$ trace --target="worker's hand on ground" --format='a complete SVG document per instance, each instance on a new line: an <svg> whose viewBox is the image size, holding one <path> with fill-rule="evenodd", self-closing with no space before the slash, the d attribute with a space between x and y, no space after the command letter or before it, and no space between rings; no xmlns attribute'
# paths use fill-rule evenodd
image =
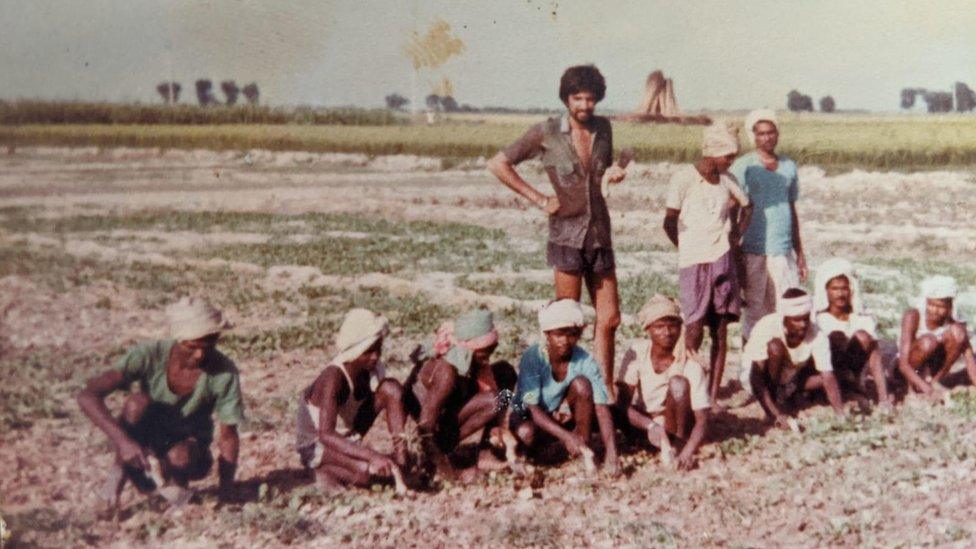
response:
<svg viewBox="0 0 976 549"><path fill-rule="evenodd" d="M694 455L689 452L685 450L680 453L677 457L676 464L677 469L681 471L686 471L690 470L694 467L695 463Z"/></svg>
<svg viewBox="0 0 976 549"><path fill-rule="evenodd" d="M569 455L573 457L579 457L586 446L584 440L576 434L570 433L563 442Z"/></svg>
<svg viewBox="0 0 976 549"><path fill-rule="evenodd" d="M611 457L607 457L604 463L604 471L607 476L611 478L618 478L621 474L621 467L618 456L613 456Z"/></svg>
<svg viewBox="0 0 976 549"><path fill-rule="evenodd" d="M144 448L130 438L124 438L118 445L117 451L120 461L130 467L143 470L148 471L150 467L147 454Z"/></svg>
<svg viewBox="0 0 976 549"><path fill-rule="evenodd" d="M386 456L379 456L369 461L368 473L373 476L377 476L382 477L391 476L393 470L396 466L392 459Z"/></svg>
<svg viewBox="0 0 976 549"><path fill-rule="evenodd" d="M556 196L547 196L540 200L539 207L545 212L549 215L553 215L559 211L560 207L560 202Z"/></svg>
<svg viewBox="0 0 976 549"><path fill-rule="evenodd" d="M791 417L785 414L780 414L775 418L774 422L774 426L780 429L787 430L791 430L790 419L792 419Z"/></svg>
<svg viewBox="0 0 976 549"><path fill-rule="evenodd" d="M931 383L931 388L929 392L925 395L928 400L934 403L941 402L944 398L947 392L946 388L937 382Z"/></svg>

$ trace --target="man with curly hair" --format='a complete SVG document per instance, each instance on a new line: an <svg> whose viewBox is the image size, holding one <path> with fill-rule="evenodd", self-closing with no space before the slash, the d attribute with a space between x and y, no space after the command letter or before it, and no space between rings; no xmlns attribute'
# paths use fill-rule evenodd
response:
<svg viewBox="0 0 976 549"><path fill-rule="evenodd" d="M620 322L619 300L608 208L601 189L602 182L619 183L627 176L625 170L612 162L612 129L608 119L593 114L596 104L604 98L606 87L603 76L594 65L568 67L561 78L559 95L567 110L565 114L535 125L518 140L497 154L489 161L488 168L503 184L530 201L549 217L549 234L547 248L547 262L554 270L556 299L579 300L584 281L596 311L594 350L608 388L613 392L614 335ZM554 190L554 195L545 194L521 177L514 167L523 161L535 157L539 158Z"/></svg>

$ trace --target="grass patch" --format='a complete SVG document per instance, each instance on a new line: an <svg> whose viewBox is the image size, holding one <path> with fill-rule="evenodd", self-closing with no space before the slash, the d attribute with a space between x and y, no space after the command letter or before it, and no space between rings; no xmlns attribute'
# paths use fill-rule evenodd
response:
<svg viewBox="0 0 976 549"><path fill-rule="evenodd" d="M89 356L56 357L47 355L14 356L7 354L0 358L0 375L5 381L0 387L0 429L27 429L40 419L66 419L75 403L65 395L74 395L82 387L85 377L100 359Z"/></svg>
<svg viewBox="0 0 976 549"><path fill-rule="evenodd" d="M277 124L226 124L184 125L165 120L153 125L111 123L66 125L44 124L0 126L0 145L33 145L150 147L229 150L259 149L378 154L412 154L458 159L490 156L522 135L531 123L545 117L494 120L490 115L477 118L485 124L461 116L436 125L366 125L394 123L371 113L365 121L352 116L342 118L340 123L321 125L303 119ZM964 116L784 115L781 120L781 152L796 159L801 165L817 165L835 172L854 168L882 170L921 170L953 168L966 169L976 162L976 119ZM614 122L616 146L634 148L638 161L691 162L700 156L701 127L670 124L644 124Z"/></svg>
<svg viewBox="0 0 976 549"><path fill-rule="evenodd" d="M551 281L543 282L521 279L504 279L500 278L482 279L472 279L466 275L461 275L456 281L457 286L487 295L499 295L521 300L552 299L554 290Z"/></svg>

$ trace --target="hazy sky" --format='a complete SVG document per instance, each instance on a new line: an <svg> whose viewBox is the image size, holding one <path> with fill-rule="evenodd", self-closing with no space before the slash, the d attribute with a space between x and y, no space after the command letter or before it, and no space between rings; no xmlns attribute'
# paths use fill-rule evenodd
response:
<svg viewBox="0 0 976 549"><path fill-rule="evenodd" d="M976 89L976 2L967 0L897 1L862 0L650 1L557 2L536 0L268 1L0 0L0 98L38 98L159 101L154 86L171 75L184 85L183 101L193 100L192 82L201 77L259 83L265 103L379 106L389 92L428 94L433 83L450 78L458 101L475 105L559 106L556 94L560 73L567 65L595 62L608 80L607 108L629 110L637 105L647 73L658 68L674 79L679 104L685 109L784 106L786 92L795 87L815 99L831 93L840 108L897 109L900 89L907 86L947 89L958 79ZM424 31L440 17L467 46L464 52L437 69L415 73L403 50L412 30Z"/></svg>

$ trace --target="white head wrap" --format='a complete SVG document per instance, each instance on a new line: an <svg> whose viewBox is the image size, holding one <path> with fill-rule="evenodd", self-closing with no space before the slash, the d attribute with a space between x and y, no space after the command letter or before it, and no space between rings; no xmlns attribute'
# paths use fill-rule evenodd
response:
<svg viewBox="0 0 976 549"><path fill-rule="evenodd" d="M203 299L192 297L184 297L166 308L166 315L169 322L170 334L173 339L180 341L188 341L198 339L230 328L231 324L223 318L222 312L211 305Z"/></svg>
<svg viewBox="0 0 976 549"><path fill-rule="evenodd" d="M761 121L768 121L778 127L778 123L775 111L763 108L765 109L756 109L747 114L745 121L745 130L752 145L755 146L755 136L753 131L756 124Z"/></svg>
<svg viewBox="0 0 976 549"><path fill-rule="evenodd" d="M540 329L544 332L561 328L570 327L581 327L585 326L585 321L584 314L579 302L571 299L563 299L551 302L542 308L538 314L538 320L540 325Z"/></svg>
<svg viewBox="0 0 976 549"><path fill-rule="evenodd" d="M812 300L808 293L800 296L789 298L780 298L777 303L777 313L785 317L791 317L809 315L812 310Z"/></svg>
<svg viewBox="0 0 976 549"><path fill-rule="evenodd" d="M826 289L827 284L833 279L839 276L845 276L849 282L851 294L850 300L852 312L857 314L862 312L859 283L854 274L854 267L848 260L834 257L824 262L817 269L815 282L813 306L814 311L819 312L826 310L829 306L829 301Z"/></svg>
<svg viewBox="0 0 976 549"><path fill-rule="evenodd" d="M918 309L924 316L927 299L936 299L955 298L957 294L958 290L955 279L946 275L933 275L923 280L920 286L921 294L918 299Z"/></svg>
<svg viewBox="0 0 976 549"><path fill-rule="evenodd" d="M354 308L347 312L336 338L337 354L330 363L340 365L358 358L379 339L387 334L389 329L387 319L383 316L361 308Z"/></svg>
<svg viewBox="0 0 976 549"><path fill-rule="evenodd" d="M702 155L706 157L723 157L730 154L736 154L739 150L739 145L737 129L722 122L718 122L706 127L703 131L703 136Z"/></svg>

